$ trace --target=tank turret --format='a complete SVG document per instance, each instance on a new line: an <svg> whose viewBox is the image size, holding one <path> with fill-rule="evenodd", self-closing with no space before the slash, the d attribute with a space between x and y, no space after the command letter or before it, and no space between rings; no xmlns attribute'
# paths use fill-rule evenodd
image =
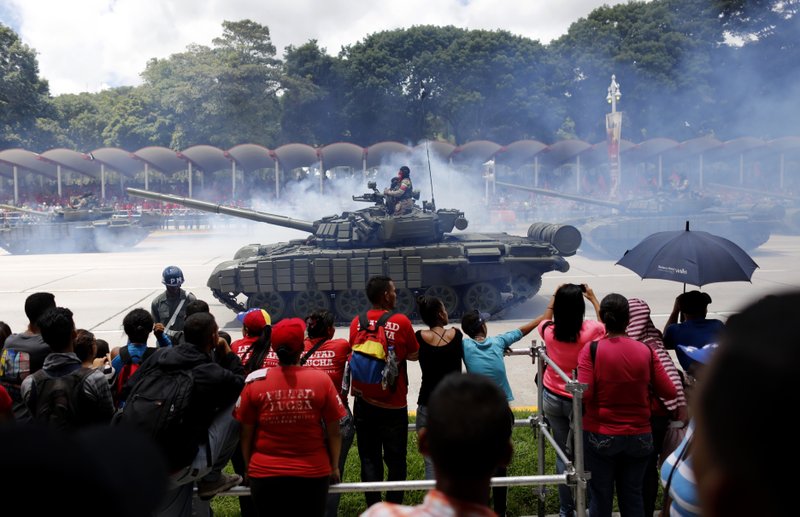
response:
<svg viewBox="0 0 800 517"><path fill-rule="evenodd" d="M379 274L393 277L398 293L397 310L413 316L415 295L425 293L441 297L451 317L472 309L494 313L534 296L541 286L541 274L551 271L567 272L569 266L564 257L573 256L581 242L580 232L572 226L541 223L532 224L526 236L515 236L504 233L451 233L468 227L462 210L438 208L425 200L409 214L392 216L383 194L370 182L371 191L352 198L372 206L311 221L131 188L127 189L130 195L168 202L196 209L309 232L309 238L271 244L252 244L238 249L233 259L217 265L207 283L215 297L234 311L255 307L265 307L275 320L291 315L304 316L313 310L325 308L334 311L339 321L347 321L370 306L364 291L368 279Z"/></svg>
<svg viewBox="0 0 800 517"><path fill-rule="evenodd" d="M606 212L599 211L593 215L566 221L580 229L587 251L608 258L619 258L649 235L662 231L680 230L688 219L693 229L705 231L727 238L746 250L752 250L765 243L780 222L774 211L764 210L758 206L730 208L722 207L718 199L695 192L671 193L662 192L655 196L638 198L620 202L598 199L533 187L512 184L497 181L496 185L607 208Z"/></svg>

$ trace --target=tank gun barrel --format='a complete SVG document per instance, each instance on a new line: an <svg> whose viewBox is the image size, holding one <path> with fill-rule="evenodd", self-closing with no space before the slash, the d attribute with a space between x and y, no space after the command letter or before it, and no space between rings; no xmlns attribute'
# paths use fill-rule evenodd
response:
<svg viewBox="0 0 800 517"><path fill-rule="evenodd" d="M569 194L559 192L541 188L525 186L496 181L495 184L500 186L528 191L542 195L561 198L586 203L617 209L623 209L626 207L623 204L610 201L599 200L592 198Z"/></svg>
<svg viewBox="0 0 800 517"><path fill-rule="evenodd" d="M299 230L314 234L315 226L313 222L252 210L233 207L167 194L162 194L134 188L126 188L127 193L133 196L172 203L207 212L227 215Z"/></svg>
<svg viewBox="0 0 800 517"><path fill-rule="evenodd" d="M721 188L741 192L758 195L783 199L796 202L800 201L800 197L774 192L763 191L744 187L742 187L710 182L708 185L715 188Z"/></svg>
<svg viewBox="0 0 800 517"><path fill-rule="evenodd" d="M10 211L14 211L21 212L37 216L44 217L48 217L52 215L48 212L44 212L22 207L17 207L12 205L4 204L0 204L0 208L5 209Z"/></svg>

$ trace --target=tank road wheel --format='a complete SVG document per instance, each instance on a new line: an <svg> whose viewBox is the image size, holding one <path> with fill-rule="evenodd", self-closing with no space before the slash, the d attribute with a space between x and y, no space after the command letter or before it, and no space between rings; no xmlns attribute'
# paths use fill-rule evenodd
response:
<svg viewBox="0 0 800 517"><path fill-rule="evenodd" d="M269 314L273 324L286 316L286 311L287 305L283 296L277 292L259 292L249 296L247 300L247 308L264 308Z"/></svg>
<svg viewBox="0 0 800 517"><path fill-rule="evenodd" d="M336 292L334 304L337 317L343 321L350 321L357 315L362 313L369 309L371 305L363 290L348 289Z"/></svg>
<svg viewBox="0 0 800 517"><path fill-rule="evenodd" d="M442 301L449 316L455 315L459 305L459 296L455 289L446 285L438 284L430 287L425 291L425 295L436 297Z"/></svg>
<svg viewBox="0 0 800 517"><path fill-rule="evenodd" d="M500 290L495 286L487 282L479 282L470 286L464 291L463 300L464 311L478 310L480 312L491 313L501 306L502 300Z"/></svg>
<svg viewBox="0 0 800 517"><path fill-rule="evenodd" d="M511 280L511 290L513 296L528 299L536 295L540 289L542 284L542 280L541 275L529 276L531 275L516 275Z"/></svg>
<svg viewBox="0 0 800 517"><path fill-rule="evenodd" d="M416 304L414 296L411 290L407 288L400 288L396 290L396 296L395 311L403 314L411 318L412 313L416 312Z"/></svg>
<svg viewBox="0 0 800 517"><path fill-rule="evenodd" d="M331 310L330 298L327 293L320 291L313 290L299 292L295 295L292 301L292 306L294 314L299 317L304 318L311 313L318 310Z"/></svg>

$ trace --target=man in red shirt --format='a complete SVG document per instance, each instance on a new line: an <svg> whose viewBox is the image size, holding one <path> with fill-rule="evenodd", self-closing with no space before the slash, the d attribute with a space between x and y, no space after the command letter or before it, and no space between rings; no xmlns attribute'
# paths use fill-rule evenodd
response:
<svg viewBox="0 0 800 517"><path fill-rule="evenodd" d="M361 481L383 481L383 462L387 467L387 481L405 480L407 473L406 457L408 434L407 394L408 390L407 360L416 361L418 357L418 346L410 320L406 315L395 313L386 321L385 330L388 344L394 347L399 372L395 389L379 400L360 396L356 393L353 412L355 421L359 456L361 461ZM396 290L391 277L377 276L370 279L365 291L373 307L367 313L367 318L373 325L386 311L393 311L396 303ZM359 327L359 318L357 314L350 325L350 344L352 348ZM402 504L404 491L387 492L386 501ZM366 492L365 496L368 507L380 501L382 496L377 492Z"/></svg>

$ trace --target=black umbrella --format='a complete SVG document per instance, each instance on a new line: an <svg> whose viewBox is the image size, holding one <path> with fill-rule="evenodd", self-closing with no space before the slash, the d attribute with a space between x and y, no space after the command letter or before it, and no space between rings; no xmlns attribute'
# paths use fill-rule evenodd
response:
<svg viewBox="0 0 800 517"><path fill-rule="evenodd" d="M647 237L622 257L616 264L626 267L639 275L643 279L648 278L669 280L683 283L693 285L700 287L711 283L735 281L749 281L755 269L759 267L744 250L730 240L702 231L689 231L689 222L687 221L685 231L658 232Z"/></svg>

